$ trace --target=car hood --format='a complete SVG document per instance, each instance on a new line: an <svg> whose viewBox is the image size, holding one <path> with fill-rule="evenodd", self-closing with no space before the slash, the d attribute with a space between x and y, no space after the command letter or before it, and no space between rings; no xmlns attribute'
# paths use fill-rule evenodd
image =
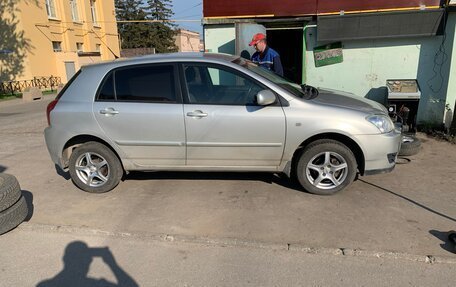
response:
<svg viewBox="0 0 456 287"><path fill-rule="evenodd" d="M368 113L387 113L386 108L381 104L374 101L357 96L351 93L336 90L319 88L319 93L317 97L311 100L320 104L334 106L349 109L361 111Z"/></svg>

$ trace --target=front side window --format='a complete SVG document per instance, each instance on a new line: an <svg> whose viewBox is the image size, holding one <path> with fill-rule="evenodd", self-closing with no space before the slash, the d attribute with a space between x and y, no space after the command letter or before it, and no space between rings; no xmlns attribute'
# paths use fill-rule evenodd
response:
<svg viewBox="0 0 456 287"><path fill-rule="evenodd" d="M140 66L116 70L114 76L116 96L117 101L149 102L160 103L171 103L176 102L176 86L174 74L174 65L154 65L152 66Z"/></svg>
<svg viewBox="0 0 456 287"><path fill-rule="evenodd" d="M258 92L264 89L264 87L236 71L222 67L216 66L210 66L189 64L184 66L184 71L186 80L189 103L194 104L227 105L256 105L256 96Z"/></svg>
<svg viewBox="0 0 456 287"><path fill-rule="evenodd" d="M56 14L55 3L54 1L56 0L46 0L45 2L46 6L47 14L49 18L56 18Z"/></svg>
<svg viewBox="0 0 456 287"><path fill-rule="evenodd" d="M78 10L78 7L77 0L70 0L70 4L72 19L74 21L80 21Z"/></svg>
<svg viewBox="0 0 456 287"><path fill-rule="evenodd" d="M93 24L96 25L98 25L97 20L96 3L96 1L94 0L90 0L91 15Z"/></svg>

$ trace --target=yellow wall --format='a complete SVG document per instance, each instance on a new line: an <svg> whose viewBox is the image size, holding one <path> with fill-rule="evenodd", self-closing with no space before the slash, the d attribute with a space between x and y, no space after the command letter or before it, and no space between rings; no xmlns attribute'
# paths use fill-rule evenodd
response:
<svg viewBox="0 0 456 287"><path fill-rule="evenodd" d="M24 61L25 68L22 75L15 76L15 80L25 80L43 76L59 76L64 83L68 80L65 68L65 62L74 62L76 71L84 64L105 60L111 60L115 58L113 54L119 56L119 45L113 0L96 0L97 24L92 23L92 19L89 0L77 0L80 21L75 22L71 17L70 0L54 0L56 11L56 19L49 18L46 9L45 0L23 0L18 3L20 12L16 13L20 20L17 29L24 31L24 35L29 41L31 46ZM76 42L83 43L83 52L96 52L96 44L101 45L100 56L94 54L87 56L77 53ZM61 41L62 52L53 52L52 41ZM108 46L113 52L109 51Z"/></svg>

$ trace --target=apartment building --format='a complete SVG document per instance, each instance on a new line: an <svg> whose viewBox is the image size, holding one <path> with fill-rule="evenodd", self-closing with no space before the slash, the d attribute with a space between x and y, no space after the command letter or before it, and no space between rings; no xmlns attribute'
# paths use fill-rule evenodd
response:
<svg viewBox="0 0 456 287"><path fill-rule="evenodd" d="M16 30L20 31L28 42L29 46L22 60L23 71L14 76L14 80L26 80L38 77L59 76L64 84L82 65L107 60L112 60L119 56L119 40L115 15L114 0L32 0L28 1L16 1L17 8L15 14L17 21Z"/></svg>

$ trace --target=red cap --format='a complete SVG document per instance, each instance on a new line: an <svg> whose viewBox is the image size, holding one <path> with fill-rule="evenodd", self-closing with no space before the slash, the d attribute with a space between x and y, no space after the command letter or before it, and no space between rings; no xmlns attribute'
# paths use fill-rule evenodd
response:
<svg viewBox="0 0 456 287"><path fill-rule="evenodd" d="M259 41L264 40L266 39L266 35L262 33L258 33L254 35L251 42L250 41L249 46L252 46L258 43Z"/></svg>

